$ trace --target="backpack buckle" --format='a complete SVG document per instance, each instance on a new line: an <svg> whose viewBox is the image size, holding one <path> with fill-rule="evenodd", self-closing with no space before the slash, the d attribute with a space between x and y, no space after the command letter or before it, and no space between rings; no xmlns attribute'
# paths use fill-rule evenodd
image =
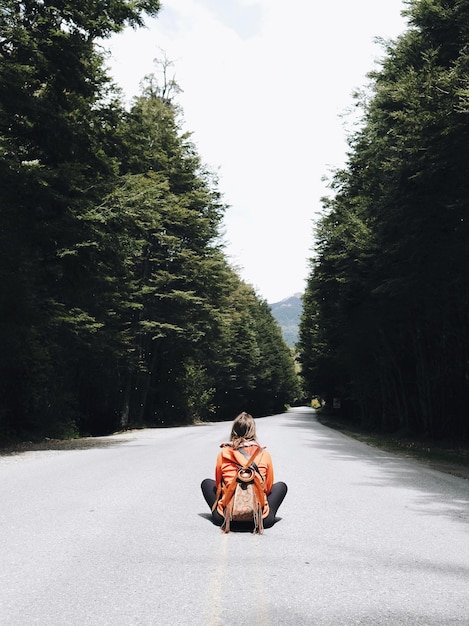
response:
<svg viewBox="0 0 469 626"><path fill-rule="evenodd" d="M253 482L255 473L253 468L249 467L245 467L247 468L242 468L238 470L238 482L245 483Z"/></svg>

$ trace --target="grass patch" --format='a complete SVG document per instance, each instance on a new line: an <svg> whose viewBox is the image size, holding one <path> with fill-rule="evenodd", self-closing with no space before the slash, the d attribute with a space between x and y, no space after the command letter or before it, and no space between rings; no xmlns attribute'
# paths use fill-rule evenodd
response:
<svg viewBox="0 0 469 626"><path fill-rule="evenodd" d="M342 419L336 416L319 415L317 420L326 426L339 431L362 442L388 452L394 453L423 462L435 469L469 479L469 444L463 444L452 441L434 441L427 438L396 434L384 434Z"/></svg>

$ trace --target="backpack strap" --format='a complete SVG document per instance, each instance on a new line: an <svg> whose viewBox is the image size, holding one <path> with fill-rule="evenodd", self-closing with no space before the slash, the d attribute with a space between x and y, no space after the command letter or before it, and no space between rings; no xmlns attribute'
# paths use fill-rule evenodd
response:
<svg viewBox="0 0 469 626"><path fill-rule="evenodd" d="M248 460L244 465L237 464L239 469L247 468L251 468L255 471L253 483L253 487L259 507L254 516L254 532L262 534L263 530L262 509L265 496L264 485L264 480L254 460L263 449L258 445L257 448L251 457L243 450L242 453ZM224 513L224 522L222 525L222 531L229 534L230 528L230 523L233 505L233 497L238 481L237 483L237 475L226 488L223 498L227 503ZM242 452L239 447L238 451Z"/></svg>
<svg viewBox="0 0 469 626"><path fill-rule="evenodd" d="M215 500L213 505L211 509L212 513L215 510L218 505L218 503L220 499L222 488L222 480L220 480L220 483L219 483L217 488Z"/></svg>
<svg viewBox="0 0 469 626"><path fill-rule="evenodd" d="M256 450L250 458L246 451L240 448L237 451L241 452L248 460L244 465L237 465L241 468L243 467L247 468L252 467L259 476L259 477L255 482L258 494L260 497L261 489L263 493L263 484L264 480L257 466L254 462L255 459L263 449L259 446L257 446ZM237 481L236 476L231 483L227 487L227 491L224 495L224 499L226 499L229 503L236 487ZM214 504L213 503L212 511L214 511L218 504L221 495L223 479L218 485ZM259 478L261 482L259 485ZM235 463L236 459L234 459Z"/></svg>
<svg viewBox="0 0 469 626"><path fill-rule="evenodd" d="M228 503L230 502L236 488L237 482L237 476L235 476L231 482L226 485L225 491L223 495L223 500ZM242 465L236 462L236 458L233 458L234 464L235 462L239 469L252 467L254 460L258 455L261 449L259 445L256 450L250 458L246 453L249 461ZM259 496L261 491L263 492L263 478L259 471L257 476L255 476L255 482ZM214 510L216 505L218 504L218 499L221 492L222 482L221 480L219 486L218 484L217 494L214 506L212 510Z"/></svg>
<svg viewBox="0 0 469 626"><path fill-rule="evenodd" d="M248 460L247 466L252 468L258 473L262 480L263 480L262 474L261 473L257 465L254 461L253 459L254 459L258 456L259 452L263 449L259 447L258 449L251 458L250 458L248 454L245 450L245 449L241 447L236 450L239 452Z"/></svg>

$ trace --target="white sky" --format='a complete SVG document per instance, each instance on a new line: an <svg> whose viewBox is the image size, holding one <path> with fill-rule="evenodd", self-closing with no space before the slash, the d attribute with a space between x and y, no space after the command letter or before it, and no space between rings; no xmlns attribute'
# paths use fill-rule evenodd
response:
<svg viewBox="0 0 469 626"><path fill-rule="evenodd" d="M322 178L345 162L347 148L344 121L340 116L353 104L352 92L366 84L366 73L373 69L375 60L382 56L382 48L374 42L376 37L394 38L406 28L406 21L400 16L405 0L288 0L162 0L162 9L156 19L148 20L146 29L128 30L105 43L113 55L109 62L112 74L129 99L138 94L140 79L156 70L153 60L161 56L161 49L174 64L173 72L183 92L176 98L184 113L184 129L190 131L204 163L219 175L219 188L229 208L225 218L226 253L244 280L253 285L259 295L271 304L304 290L312 251L314 222L321 207L320 198L328 192Z"/></svg>

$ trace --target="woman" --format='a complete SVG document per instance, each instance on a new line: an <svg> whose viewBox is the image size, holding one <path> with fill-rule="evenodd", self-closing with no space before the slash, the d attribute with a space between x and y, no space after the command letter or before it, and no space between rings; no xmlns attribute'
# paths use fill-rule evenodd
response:
<svg viewBox="0 0 469 626"><path fill-rule="evenodd" d="M281 481L274 484L274 474L271 456L268 451L261 447L257 441L255 420L245 411L235 418L231 428L230 442L221 445L222 449L218 455L216 464L215 479L205 479L201 486L204 497L207 503L212 510L212 519L214 524L224 527L228 524L229 529L228 499L232 494L239 467L247 464L249 459L255 456L253 466L256 471L262 478L262 522L260 532L262 532L262 527L269 528L274 524L277 511L287 492L287 485Z"/></svg>

